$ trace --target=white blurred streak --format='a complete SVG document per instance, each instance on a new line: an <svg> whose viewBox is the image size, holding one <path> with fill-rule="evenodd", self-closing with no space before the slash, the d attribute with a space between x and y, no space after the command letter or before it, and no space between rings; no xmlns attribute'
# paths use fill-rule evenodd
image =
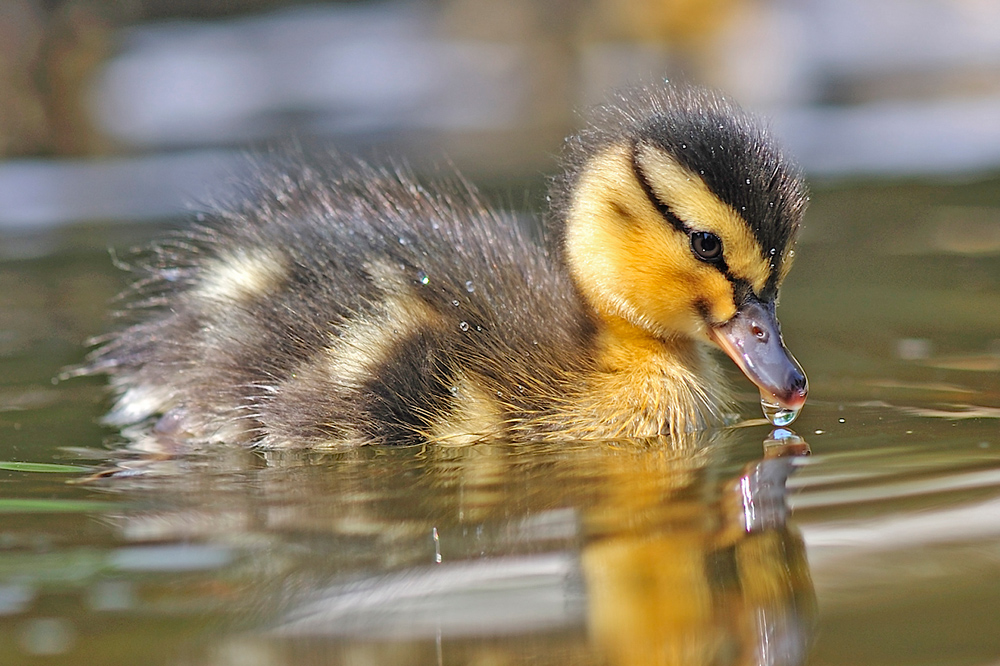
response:
<svg viewBox="0 0 1000 666"><path fill-rule="evenodd" d="M315 599L292 611L286 621L272 631L277 636L323 635L328 636L390 636L395 639L418 638L439 632L444 636L516 634L578 624L585 612L581 575L576 557L568 552L537 555L476 560L442 564L366 579L320 591Z"/></svg>
<svg viewBox="0 0 1000 666"><path fill-rule="evenodd" d="M930 589L976 586L976 581L991 580L1000 566L1000 497L981 502L868 520L830 522L800 525L813 580L821 605L829 609L839 606L850 608L860 603L866 605L874 599L903 598L919 600L931 594Z"/></svg>
<svg viewBox="0 0 1000 666"><path fill-rule="evenodd" d="M831 176L859 173L885 173L897 175L914 175L977 171L996 167L1000 162L1000 96L916 102L887 102L847 107L802 107L775 114L773 125L797 159L811 174Z"/></svg>
<svg viewBox="0 0 1000 666"><path fill-rule="evenodd" d="M206 203L225 180L238 174L245 161L237 155L218 151L199 151L187 153L164 154L142 158L125 158L101 160L27 161L0 163L0 230L37 229L88 220L135 220L172 217L184 213L187 207Z"/></svg>
<svg viewBox="0 0 1000 666"><path fill-rule="evenodd" d="M810 49L818 67L831 74L849 73L853 74L902 69L921 70L959 66L970 63L991 63L995 65L1000 61L1000 4L992 0L837 0L805 0L798 4L809 20L807 24Z"/></svg>
<svg viewBox="0 0 1000 666"><path fill-rule="evenodd" d="M793 495L789 502L793 510L830 507L841 505L925 496L929 494L971 489L1000 487L1000 469L994 469L938 476L932 479L924 479L891 483L887 482L862 488L852 487L836 490L817 490Z"/></svg>
<svg viewBox="0 0 1000 666"><path fill-rule="evenodd" d="M522 120L527 59L519 47L497 43L448 41L435 37L431 12L416 7L381 5L292 9L271 15L210 25L190 23L135 28L126 42L126 48L105 70L93 96L97 117L105 132L135 146L231 142L280 134L292 116L308 129L342 132L376 131L394 128L449 129L479 129L509 127Z"/></svg>
<svg viewBox="0 0 1000 666"><path fill-rule="evenodd" d="M818 570L841 559L863 559L875 552L914 549L931 545L965 541L981 541L1000 537L1000 498L993 498L984 502L866 521L849 521L809 524L800 526L807 548L810 565Z"/></svg>

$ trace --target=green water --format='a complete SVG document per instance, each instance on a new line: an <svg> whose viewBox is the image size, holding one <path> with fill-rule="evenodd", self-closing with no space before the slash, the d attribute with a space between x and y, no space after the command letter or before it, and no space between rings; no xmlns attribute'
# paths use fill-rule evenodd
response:
<svg viewBox="0 0 1000 666"><path fill-rule="evenodd" d="M87 227L39 235L0 235L0 664L780 664L994 664L1000 661L1000 236L1000 182L849 187L818 191L779 311L786 341L809 374L812 394L791 438L774 442L764 422L702 436L692 452L671 451L660 441L510 447L372 448L337 454L265 454L233 450L152 465L138 476L74 484L98 468L118 440L94 421L106 406L99 380L50 381L62 366L80 361L82 340L105 329L106 302L122 285L105 249L141 242L159 231L150 227ZM755 391L734 372L733 379L745 392L744 416L760 419Z"/></svg>

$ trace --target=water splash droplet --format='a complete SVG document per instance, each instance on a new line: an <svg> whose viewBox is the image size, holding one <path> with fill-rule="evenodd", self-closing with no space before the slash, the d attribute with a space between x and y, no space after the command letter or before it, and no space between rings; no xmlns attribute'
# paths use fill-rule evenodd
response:
<svg viewBox="0 0 1000 666"><path fill-rule="evenodd" d="M465 321L461 321L459 325L460 329L464 332L464 331L468 331L470 329L470 325Z"/></svg>
<svg viewBox="0 0 1000 666"><path fill-rule="evenodd" d="M467 292L472 293L475 291L475 286L471 280L465 282L465 288Z"/></svg>
<svg viewBox="0 0 1000 666"><path fill-rule="evenodd" d="M422 284L425 285L429 284L430 279L427 273L423 271L419 271L417 274L418 281Z"/></svg>
<svg viewBox="0 0 1000 666"><path fill-rule="evenodd" d="M776 426L785 426L791 424L798 416L800 409L791 409L780 405L769 396L762 396L760 402L763 413L770 423Z"/></svg>

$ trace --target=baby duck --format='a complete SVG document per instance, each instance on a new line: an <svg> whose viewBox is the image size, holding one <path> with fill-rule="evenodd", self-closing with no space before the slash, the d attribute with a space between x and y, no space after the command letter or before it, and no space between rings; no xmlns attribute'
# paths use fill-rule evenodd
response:
<svg viewBox="0 0 1000 666"><path fill-rule="evenodd" d="M633 90L598 110L588 128L567 140L564 173L552 182L547 245L536 242L512 217L486 209L476 192L461 180L429 188L402 171L351 163L325 169L302 165L264 167L242 200L203 219L193 230L153 246L130 267L137 273L125 312L131 324L100 341L84 372L108 374L117 400L105 421L176 442L237 442L272 448L477 441L639 437L682 433L726 423L732 418L730 398L709 348L718 347L733 359L775 410L794 415L806 401L807 378L783 344L774 308L780 286L792 263L794 243L807 200L802 178L755 119L716 93L664 85Z"/></svg>

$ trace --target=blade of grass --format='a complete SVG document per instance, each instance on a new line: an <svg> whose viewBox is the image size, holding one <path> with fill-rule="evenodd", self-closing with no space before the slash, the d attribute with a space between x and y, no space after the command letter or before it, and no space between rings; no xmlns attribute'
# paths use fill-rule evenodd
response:
<svg viewBox="0 0 1000 666"><path fill-rule="evenodd" d="M77 513L100 512L120 508L116 503L92 500L0 498L0 514L23 513Z"/></svg>
<svg viewBox="0 0 1000 666"><path fill-rule="evenodd" d="M0 470L9 471L47 473L76 473L87 472L90 468L74 465L47 463L21 462L14 461L0 461Z"/></svg>

